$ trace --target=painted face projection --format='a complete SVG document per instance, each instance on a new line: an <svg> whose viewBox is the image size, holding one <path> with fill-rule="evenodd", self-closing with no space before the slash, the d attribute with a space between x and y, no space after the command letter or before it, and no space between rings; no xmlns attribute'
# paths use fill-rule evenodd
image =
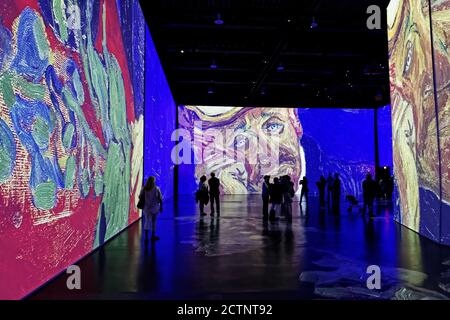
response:
<svg viewBox="0 0 450 320"><path fill-rule="evenodd" d="M0 299L20 298L110 238L140 216L135 207L137 190L140 186L142 178L143 80L144 52L142 48L145 24L138 1L95 1L5 0L0 7L0 269Z"/></svg>
<svg viewBox="0 0 450 320"><path fill-rule="evenodd" d="M183 162L179 168L180 192L189 194L195 191L199 177L215 172L221 181L222 193L229 194L261 193L264 174L276 177L289 174L298 192L300 179L306 175L313 181L319 180L321 174L338 173L342 176L343 193L358 195L361 191L359 186L366 173L373 170L373 110L343 110L321 109L216 107L192 106L180 106L178 114L179 125L185 132L181 139L186 147L193 146L187 155L186 148L180 152ZM322 129L327 122L327 130Z"/></svg>
<svg viewBox="0 0 450 320"><path fill-rule="evenodd" d="M439 240L440 201L439 199L440 187L437 125L435 109L430 27L430 13L427 1L405 0L397 0L390 3L388 9L388 23L390 66L394 162L395 179L398 190L400 213L397 218L403 224L412 229L421 233L434 240Z"/></svg>
<svg viewBox="0 0 450 320"><path fill-rule="evenodd" d="M260 192L264 175L290 175L296 186L305 168L305 162L303 150L299 142L302 135L302 128L294 109L258 108L209 107L186 106L179 109L179 117L180 127L188 129L192 136L196 178L214 171L222 183L223 192L227 194L243 194Z"/></svg>

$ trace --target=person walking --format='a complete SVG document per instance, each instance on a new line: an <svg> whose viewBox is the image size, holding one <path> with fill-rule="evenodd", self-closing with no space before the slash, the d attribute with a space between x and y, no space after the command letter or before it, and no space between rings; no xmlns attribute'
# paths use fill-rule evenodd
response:
<svg viewBox="0 0 450 320"><path fill-rule="evenodd" d="M216 177L214 172L210 173L211 177L208 181L211 206L211 216L214 216L215 212L214 208L214 204L216 204L216 211L218 216L220 216L220 187L220 180Z"/></svg>
<svg viewBox="0 0 450 320"><path fill-rule="evenodd" d="M156 186L155 180L156 180L154 176L150 176L147 180L145 185L142 189L139 196L140 200L144 202L143 208L144 220L145 241L148 241L148 235L150 228L152 232L151 240L154 241L159 240L159 238L156 234L156 222L158 214L163 211L162 201L163 201L161 192L158 186Z"/></svg>

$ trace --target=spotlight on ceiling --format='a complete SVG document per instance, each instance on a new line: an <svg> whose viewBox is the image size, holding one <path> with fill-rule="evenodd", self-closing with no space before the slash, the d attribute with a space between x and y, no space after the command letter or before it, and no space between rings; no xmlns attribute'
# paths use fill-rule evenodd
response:
<svg viewBox="0 0 450 320"><path fill-rule="evenodd" d="M181 54L184 54L185 51L182 49L180 51Z"/></svg>
<svg viewBox="0 0 450 320"><path fill-rule="evenodd" d="M318 23L316 19L315 18L314 16L312 19L311 25L311 29L316 29L318 27Z"/></svg>
<svg viewBox="0 0 450 320"><path fill-rule="evenodd" d="M213 61L210 66L210 69L214 69L213 70L217 69L217 65L214 60Z"/></svg>
<svg viewBox="0 0 450 320"><path fill-rule="evenodd" d="M218 12L216 20L213 22L217 25L221 25L225 23L224 22L221 18L220 12L219 14Z"/></svg>

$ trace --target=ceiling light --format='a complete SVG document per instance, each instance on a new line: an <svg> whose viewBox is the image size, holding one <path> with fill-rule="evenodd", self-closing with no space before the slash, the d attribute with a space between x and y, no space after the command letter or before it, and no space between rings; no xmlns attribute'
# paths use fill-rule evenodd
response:
<svg viewBox="0 0 450 320"><path fill-rule="evenodd" d="M214 88L210 87L208 89L208 94L214 94L215 92Z"/></svg>
<svg viewBox="0 0 450 320"><path fill-rule="evenodd" d="M210 68L214 70L217 69L217 66L214 60L213 59L212 65L211 63Z"/></svg>
<svg viewBox="0 0 450 320"><path fill-rule="evenodd" d="M221 18L220 12L219 14L218 12L216 20L213 22L217 25L221 25L225 23L224 22Z"/></svg>
<svg viewBox="0 0 450 320"><path fill-rule="evenodd" d="M180 51L181 54L184 54L184 50L182 48Z"/></svg>

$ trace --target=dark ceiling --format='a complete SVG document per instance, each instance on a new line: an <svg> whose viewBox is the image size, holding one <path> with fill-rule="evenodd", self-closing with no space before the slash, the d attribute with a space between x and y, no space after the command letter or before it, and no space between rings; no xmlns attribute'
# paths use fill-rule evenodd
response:
<svg viewBox="0 0 450 320"><path fill-rule="evenodd" d="M255 106L337 107L354 108L371 108L389 104L389 83L386 20L385 10L389 0L299 0L295 1L271 0L153 0L141 2L156 47L177 104ZM382 30L369 30L365 24L368 18L367 7L373 4L379 5L382 12ZM317 28L311 28L313 17L317 24ZM223 24L215 24L219 14Z"/></svg>

